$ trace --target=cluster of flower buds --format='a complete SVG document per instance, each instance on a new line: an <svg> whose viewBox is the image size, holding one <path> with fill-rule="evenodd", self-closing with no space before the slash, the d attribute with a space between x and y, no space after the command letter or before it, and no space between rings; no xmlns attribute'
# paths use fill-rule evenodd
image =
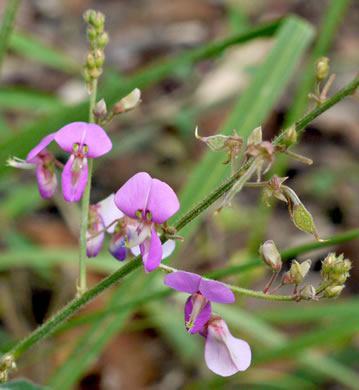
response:
<svg viewBox="0 0 359 390"><path fill-rule="evenodd" d="M188 332L192 334L198 333L206 338L205 349L205 360L208 368L217 374L223 376L229 376L247 369L251 362L251 349L247 342L232 336L224 320L219 316L212 313L211 302L222 303L235 303L235 297L232 291L226 286L219 282L211 280L207 280L196 274L182 271L177 271L166 276L164 283L175 290L181 292L191 294L187 300L185 306L185 325Z"/></svg>
<svg viewBox="0 0 359 390"><path fill-rule="evenodd" d="M241 151L243 143L243 138L238 135L234 129L233 136L227 136L219 134L212 136L205 137L199 136L198 131L198 127L196 127L195 132L195 137L199 140L203 142L213 151L217 152L226 151L228 157L224 164L232 163L232 175L235 170L235 162L237 158Z"/></svg>
<svg viewBox="0 0 359 390"><path fill-rule="evenodd" d="M323 260L322 265L321 274L324 280L324 284L328 286L324 289L324 296L330 298L339 296L345 286L346 281L349 276L349 272L351 268L351 262L349 259L345 259L343 254L336 256L335 253L331 253Z"/></svg>
<svg viewBox="0 0 359 390"><path fill-rule="evenodd" d="M6 354L1 357L0 362L0 383L3 383L7 381L9 372L12 370L16 369L16 364L13 356L9 354Z"/></svg>
<svg viewBox="0 0 359 390"><path fill-rule="evenodd" d="M102 70L105 58L104 53L104 49L107 44L109 40L108 35L104 30L105 17L103 13L97 11L91 10L87 10L84 14L84 19L88 25L87 33L88 39L90 43L91 51L87 56L86 61L84 68L84 76L88 86L90 89L92 80L96 79L102 74Z"/></svg>
<svg viewBox="0 0 359 390"><path fill-rule="evenodd" d="M157 232L158 226L166 223L178 210L180 206L177 196L169 185L157 179L153 179L147 172L140 172L128 180L118 191L97 204L90 206L87 231L87 257L96 257L102 247L106 230L111 236L109 250L114 257L121 261L126 259L129 248L135 256L141 254L145 270L148 274L158 267L162 259L170 255L174 249L174 240L168 240L163 246Z"/></svg>

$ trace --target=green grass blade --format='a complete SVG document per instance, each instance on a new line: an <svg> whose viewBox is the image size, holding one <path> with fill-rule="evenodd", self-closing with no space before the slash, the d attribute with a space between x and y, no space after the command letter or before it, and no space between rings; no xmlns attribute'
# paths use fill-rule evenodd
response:
<svg viewBox="0 0 359 390"><path fill-rule="evenodd" d="M41 42L35 37L15 31L11 36L9 43L9 47L15 52L25 57L47 66L53 69L72 74L80 74L81 67L78 63L61 52Z"/></svg>

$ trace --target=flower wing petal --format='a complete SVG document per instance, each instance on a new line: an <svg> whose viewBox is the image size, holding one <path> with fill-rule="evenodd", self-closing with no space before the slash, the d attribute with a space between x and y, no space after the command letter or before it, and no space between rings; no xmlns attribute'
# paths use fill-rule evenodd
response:
<svg viewBox="0 0 359 390"><path fill-rule="evenodd" d="M139 210L145 211L147 201L151 187L152 180L149 174L145 172L140 172L135 175L126 182L117 192L115 196L115 203L118 208L126 215L132 218L137 218L136 213Z"/></svg>
<svg viewBox="0 0 359 390"><path fill-rule="evenodd" d="M36 156L50 144L54 139L56 135L56 133L51 133L42 139L39 144L32 149L27 156L26 161L32 163L36 163Z"/></svg>
<svg viewBox="0 0 359 390"><path fill-rule="evenodd" d="M216 281L202 279L200 283L199 290L203 296L204 296L209 300L213 302L220 303L231 303L235 302L235 297L232 291L228 287L221 283Z"/></svg>
<svg viewBox="0 0 359 390"><path fill-rule="evenodd" d="M37 179L39 191L40 195L45 199L49 199L50 198L56 193L57 189L57 177L55 172L48 171L41 163L36 165L36 169Z"/></svg>
<svg viewBox="0 0 359 390"><path fill-rule="evenodd" d="M180 204L176 194L169 185L157 179L152 179L152 184L151 189L148 200L147 206L147 210L151 212L153 222L160 224L164 223L178 211Z"/></svg>
<svg viewBox="0 0 359 390"><path fill-rule="evenodd" d="M104 225L107 226L113 222L115 220L123 217L124 215L116 206L114 201L115 195L116 194L112 194L98 203L99 208L99 212L104 221ZM107 230L108 233L112 234L115 230L116 224L111 225Z"/></svg>
<svg viewBox="0 0 359 390"><path fill-rule="evenodd" d="M198 293L201 280L201 276L194 273L187 272L183 271L176 271L178 272L171 273L166 276L163 282L168 286L177 291L183 292L191 294Z"/></svg>
<svg viewBox="0 0 359 390"><path fill-rule="evenodd" d="M163 250L162 249L162 243L155 230L152 226L152 232L151 237L146 239L140 246L143 262L146 273L150 273L158 267L162 259Z"/></svg>

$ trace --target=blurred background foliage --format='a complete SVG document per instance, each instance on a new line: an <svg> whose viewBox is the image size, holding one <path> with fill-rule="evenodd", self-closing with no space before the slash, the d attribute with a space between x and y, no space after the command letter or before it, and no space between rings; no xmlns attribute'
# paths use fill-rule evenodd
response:
<svg viewBox="0 0 359 390"><path fill-rule="evenodd" d="M92 204L116 191L133 173L144 170L170 184L181 196L181 216L218 185L229 172L222 162L227 157L219 153L210 153L193 136L197 124L201 135L237 132L245 138L255 126L263 125L265 139L272 139L281 128L297 121L311 106L306 95L313 90L315 60L322 55L329 55L331 69L337 76L331 94L347 83L358 73L359 5L356 1L206 0L105 0L33 0L21 2L16 17L16 27L9 40L9 49L2 66L0 94L0 233L0 351L4 352L74 296L77 273L77 237L80 214L77 206L65 203L60 192L52 201L45 201L39 196L33 174L4 167L6 159L14 155L23 158L42 137L69 122L87 119L87 91L81 76L81 66L88 50L82 13L90 7L106 14L106 29L111 36L106 52L106 69L100 81L99 99L104 97L109 107L137 86L143 91L141 107L112 122L108 129L114 144L112 152L95 164ZM165 389L358 389L359 312L357 256L358 240L339 240L338 245L309 251L287 251L286 260L300 252L298 260L312 259L314 265L308 280L314 284L320 279L320 263L330 249L342 253L353 261L352 275L343 294L338 300L306 303L269 303L238 297L236 305L218 307L217 311L227 320L235 336L246 339L253 348L253 364L248 371L226 378L215 376L204 364L202 337L187 335L183 321L183 297L164 288L163 275L158 272L148 275L139 270L91 303L46 341L36 346L20 360L16 374L57 390L68 389ZM201 273L219 271L223 280L255 289L263 289L270 274L257 258L259 244L266 239L273 239L281 250L296 247L312 241L311 237L295 229L289 219L285 205L264 206L259 190L247 187L236 199L233 207L212 218L216 205L182 231L185 241L168 261L181 269ZM330 237L352 230L351 239L358 237L358 182L359 114L354 96L341 102L309 125L296 150L315 160L311 167L281 158L277 159L272 171L289 177L288 184L294 188L314 217L321 236ZM98 257L88 261L90 282L93 286L108 273L121 266L104 248ZM0 12L4 13L7 2L1 1ZM59 161L64 157L54 148Z"/></svg>

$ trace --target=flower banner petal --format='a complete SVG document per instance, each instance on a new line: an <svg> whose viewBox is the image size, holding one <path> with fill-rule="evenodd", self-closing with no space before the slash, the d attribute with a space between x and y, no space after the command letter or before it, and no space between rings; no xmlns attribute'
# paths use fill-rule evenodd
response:
<svg viewBox="0 0 359 390"><path fill-rule="evenodd" d="M149 174L145 172L140 172L135 175L128 180L117 192L115 196L115 204L123 213L131 218L138 219L136 214L138 210L145 211L146 206L151 187L152 180Z"/></svg>
<svg viewBox="0 0 359 390"><path fill-rule="evenodd" d="M163 223L173 216L178 210L180 206L180 204L176 194L169 185L157 179L152 179L152 184L151 189L148 200L146 209L151 213L152 217L152 221L159 224Z"/></svg>
<svg viewBox="0 0 359 390"><path fill-rule="evenodd" d="M104 222L104 225L107 226L111 224L114 220L122 218L124 215L116 206L114 201L115 195L116 194L110 194L109 196L98 203L99 208L99 212ZM116 224L114 224L108 228L107 232L111 234L115 231Z"/></svg>
<svg viewBox="0 0 359 390"><path fill-rule="evenodd" d="M42 139L41 142L30 151L27 156L26 161L32 163L37 163L37 161L36 156L43 150L54 140L56 133L51 133Z"/></svg>

